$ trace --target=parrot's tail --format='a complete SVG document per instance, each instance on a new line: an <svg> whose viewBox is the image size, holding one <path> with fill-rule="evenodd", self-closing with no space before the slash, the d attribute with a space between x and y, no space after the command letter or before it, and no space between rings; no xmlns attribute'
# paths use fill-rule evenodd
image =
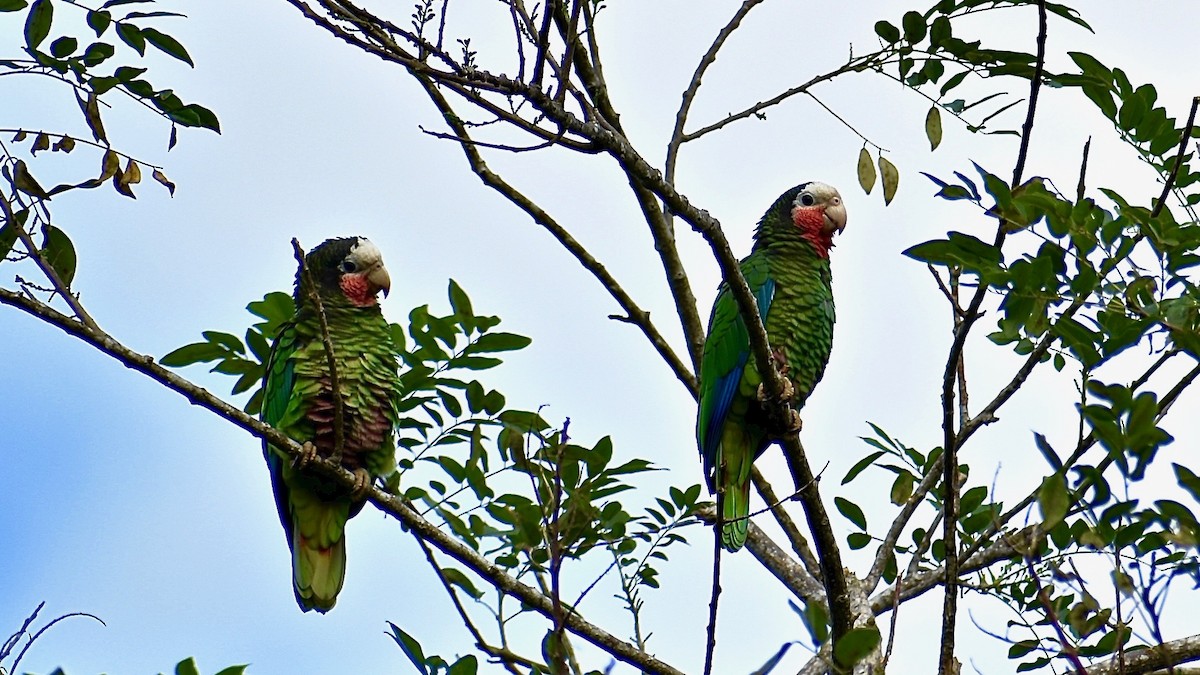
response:
<svg viewBox="0 0 1200 675"><path fill-rule="evenodd" d="M735 552L743 547L747 538L749 521L750 483L748 479L743 481L734 481L732 485L728 485L722 495L722 514L723 524L721 530L721 544L728 551Z"/></svg>
<svg viewBox="0 0 1200 675"><path fill-rule="evenodd" d="M317 509L315 504L304 512L304 520L309 522L300 523L301 518L295 518L293 553L293 583L296 600L303 611L315 610L323 614L333 608L344 581L346 562L344 527L347 517L345 504L329 504Z"/></svg>

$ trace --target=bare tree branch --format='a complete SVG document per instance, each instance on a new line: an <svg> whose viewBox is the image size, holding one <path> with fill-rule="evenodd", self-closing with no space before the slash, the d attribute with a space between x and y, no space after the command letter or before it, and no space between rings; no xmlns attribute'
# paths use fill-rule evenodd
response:
<svg viewBox="0 0 1200 675"><path fill-rule="evenodd" d="M1118 675L1137 674L1158 675L1164 672L1170 672L1175 666L1200 660L1200 635L1194 635L1135 651L1123 651L1119 659L1115 658L1090 665L1087 669L1087 675ZM1189 672L1196 672L1192 669L1187 671L1174 669L1175 675L1184 675Z"/></svg>
<svg viewBox="0 0 1200 675"><path fill-rule="evenodd" d="M809 547L808 542L794 522L783 505L783 501L778 498L770 484L756 467L751 468L751 478L752 482L770 509L772 514L788 538L793 550L807 569L810 574L819 579L821 575L819 562Z"/></svg>

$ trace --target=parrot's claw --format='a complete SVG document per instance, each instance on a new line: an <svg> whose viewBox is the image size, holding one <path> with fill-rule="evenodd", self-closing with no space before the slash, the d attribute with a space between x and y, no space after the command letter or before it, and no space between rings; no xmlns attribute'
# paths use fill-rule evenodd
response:
<svg viewBox="0 0 1200 675"><path fill-rule="evenodd" d="M316 446L311 442L306 441L302 445L300 454L293 460L293 466L298 469L302 469L317 458L318 454Z"/></svg>
<svg viewBox="0 0 1200 675"><path fill-rule="evenodd" d="M788 409L789 417L786 427L788 434L801 432L803 426L803 422L798 411L790 408Z"/></svg>
<svg viewBox="0 0 1200 675"><path fill-rule="evenodd" d="M778 400L791 401L795 395L796 390L795 386L789 378L783 377L781 381L783 385L783 391ZM772 399L768 392L764 383L760 383L757 388L756 395L758 401L765 402Z"/></svg>
<svg viewBox="0 0 1200 675"><path fill-rule="evenodd" d="M359 468L354 470L353 474L354 478L354 484L350 496L353 501L360 501L364 500L371 487L372 481L370 474L364 468Z"/></svg>

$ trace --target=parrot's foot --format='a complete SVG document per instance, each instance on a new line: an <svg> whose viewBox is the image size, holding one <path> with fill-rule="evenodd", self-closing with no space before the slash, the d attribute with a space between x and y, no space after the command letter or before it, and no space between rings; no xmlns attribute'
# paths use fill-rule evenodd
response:
<svg viewBox="0 0 1200 675"><path fill-rule="evenodd" d="M795 395L795 386L789 378L783 377L781 381L783 385L783 390L782 395L778 400L791 401ZM758 401L763 402L770 400L772 398L766 388L765 383L759 383L756 394Z"/></svg>
<svg viewBox="0 0 1200 675"><path fill-rule="evenodd" d="M302 445L300 454L293 460L293 466L298 469L302 469L311 462L317 459L318 453L316 446L312 442L306 441Z"/></svg>
<svg viewBox="0 0 1200 675"><path fill-rule="evenodd" d="M800 432L803 426L803 422L798 411L790 408L788 410L788 418L786 426L787 433L792 434Z"/></svg>
<svg viewBox="0 0 1200 675"><path fill-rule="evenodd" d="M371 487L372 481L370 474L363 468L354 469L354 485L351 491L350 496L353 501L360 501L364 500Z"/></svg>

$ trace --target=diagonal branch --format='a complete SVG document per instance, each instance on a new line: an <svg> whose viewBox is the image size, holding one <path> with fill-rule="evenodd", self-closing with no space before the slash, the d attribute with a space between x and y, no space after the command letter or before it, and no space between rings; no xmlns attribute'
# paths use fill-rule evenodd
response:
<svg viewBox="0 0 1200 675"><path fill-rule="evenodd" d="M99 330L99 327L67 285L61 278L53 267L44 257L22 222L19 222L6 195L0 192L0 208L3 212L4 220L14 229L18 237L37 266L52 284L54 290L67 304L82 323L94 330Z"/></svg>
<svg viewBox="0 0 1200 675"><path fill-rule="evenodd" d="M549 670L545 665L532 661L504 647L497 647L489 644L471 618L454 588L443 570L437 563L432 551L426 542L419 537L414 537L430 565L438 577L469 632L475 640L478 648L490 656L499 660L509 672L515 675L522 675L521 671L514 666L519 665L532 669L536 672Z"/></svg>
<svg viewBox="0 0 1200 675"><path fill-rule="evenodd" d="M260 439L264 440L291 457L298 457L303 451L298 443L278 430L265 424L157 363L153 357L132 351L102 331L96 331L44 304L0 287L0 303L14 307L83 341L128 367L139 372ZM550 597L513 578L506 571L418 514L407 502L372 485L365 496L382 511L396 518L413 533L464 565L503 593L512 596L548 619L554 620L553 603ZM574 612L565 618L568 630L619 660L653 674L682 675L680 671L587 621ZM322 457L309 462L310 470L349 490L355 487L355 475Z"/></svg>
<svg viewBox="0 0 1200 675"><path fill-rule="evenodd" d="M736 30L749 12L764 0L745 0L727 24L721 30L701 59L688 85L683 94L680 106L676 114L675 125L667 149L665 164L665 180L669 183L674 183L678 155L684 139L684 129L691 106L696 97L704 75L708 68L715 62L718 52L732 33Z"/></svg>
<svg viewBox="0 0 1200 675"><path fill-rule="evenodd" d="M433 83L422 76L416 77L458 139L472 171L487 185L524 211L548 232L587 270L601 283L626 314L624 320L637 326L675 374L694 396L698 393L698 382L694 374L673 350L651 321L649 313L641 309L606 268L555 219L525 195L491 170L473 143L466 127L454 113L449 103Z"/></svg>
<svg viewBox="0 0 1200 675"><path fill-rule="evenodd" d="M776 495L773 488L757 468L751 467L751 479L756 489L770 508L772 514L787 537L793 550L810 574L820 579L820 564L809 547L808 542L784 507L782 502Z"/></svg>

